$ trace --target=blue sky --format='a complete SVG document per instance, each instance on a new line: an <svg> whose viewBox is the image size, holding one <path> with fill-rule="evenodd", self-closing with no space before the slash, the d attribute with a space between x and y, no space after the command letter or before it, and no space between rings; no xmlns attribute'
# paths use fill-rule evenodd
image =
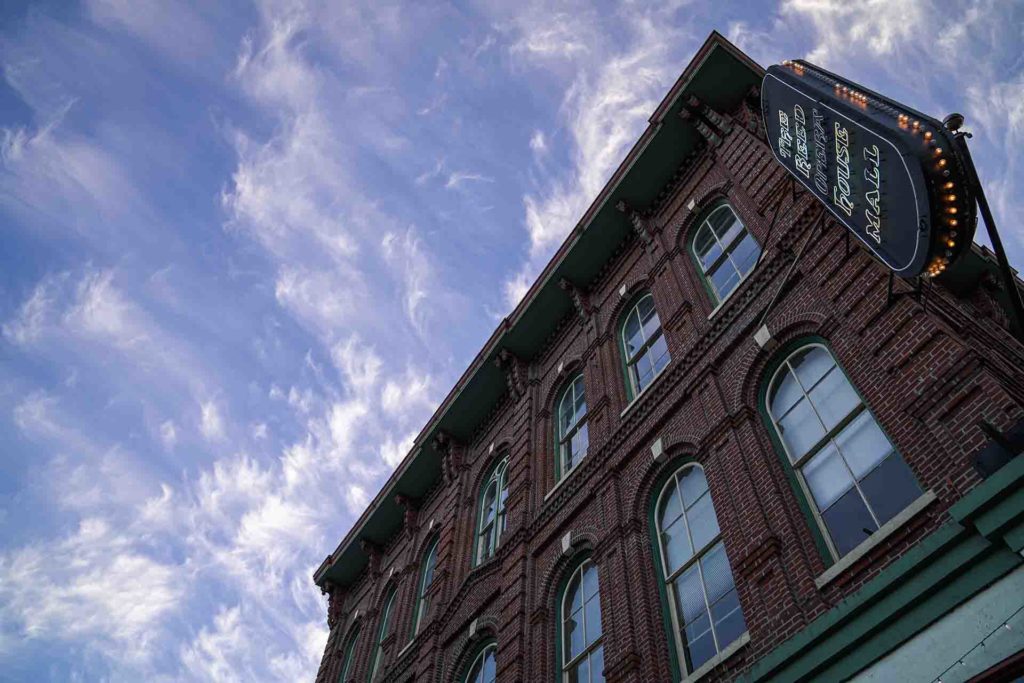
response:
<svg viewBox="0 0 1024 683"><path fill-rule="evenodd" d="M1024 142L1024 5L1016 2L841 1L612 3L544 2L261 2L241 4L153 0L25 3L7 0L0 12L0 444L0 680L226 681L312 680L326 638L325 606L310 578L405 453L419 428L572 226L642 129L654 107L711 30L717 28L763 64L802 56L937 116L960 109L976 134L972 145L1014 262L1024 262L1020 217L1024 175L1018 152Z"/></svg>

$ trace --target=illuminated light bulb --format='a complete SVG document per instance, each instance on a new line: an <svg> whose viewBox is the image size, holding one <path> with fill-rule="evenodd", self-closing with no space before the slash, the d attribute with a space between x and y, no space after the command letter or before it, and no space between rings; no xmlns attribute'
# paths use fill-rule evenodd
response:
<svg viewBox="0 0 1024 683"><path fill-rule="evenodd" d="M946 166L946 162L947 163L945 159L940 159L937 164L938 168L942 168Z"/></svg>
<svg viewBox="0 0 1024 683"><path fill-rule="evenodd" d="M957 220L955 219L950 219L946 222L951 226L956 226L957 224Z"/></svg>
<svg viewBox="0 0 1024 683"><path fill-rule="evenodd" d="M919 128L920 126L920 125L919 121L915 120L912 124L915 130Z"/></svg>
<svg viewBox="0 0 1024 683"><path fill-rule="evenodd" d="M950 214L956 214L957 212L957 208L955 207L949 207L945 210Z"/></svg>
<svg viewBox="0 0 1024 683"><path fill-rule="evenodd" d="M954 240L950 239L951 240L947 240L947 246L951 248L955 247L955 243L956 244Z"/></svg>
<svg viewBox="0 0 1024 683"><path fill-rule="evenodd" d="M944 197L946 201L951 202L957 201L956 200L956 195L954 194L949 194Z"/></svg>
<svg viewBox="0 0 1024 683"><path fill-rule="evenodd" d="M954 187L954 183L951 181L945 183L944 188L944 189L948 190L952 190Z"/></svg>
<svg viewBox="0 0 1024 683"><path fill-rule="evenodd" d="M927 140L931 140L933 136L931 132L932 131L926 131L924 134L924 139Z"/></svg>

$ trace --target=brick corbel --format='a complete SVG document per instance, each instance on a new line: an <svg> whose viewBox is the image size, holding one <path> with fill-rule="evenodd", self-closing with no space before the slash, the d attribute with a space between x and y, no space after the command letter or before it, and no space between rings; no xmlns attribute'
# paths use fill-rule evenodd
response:
<svg viewBox="0 0 1024 683"><path fill-rule="evenodd" d="M593 311L589 298L585 289L576 285L566 278L561 278L558 283L559 287L568 294L580 319L585 322L589 319Z"/></svg>
<svg viewBox="0 0 1024 683"><path fill-rule="evenodd" d="M620 200L614 208L625 215L626 215L635 234L641 238L648 246L652 241L652 218L648 212L640 210L632 206L624 200Z"/></svg>

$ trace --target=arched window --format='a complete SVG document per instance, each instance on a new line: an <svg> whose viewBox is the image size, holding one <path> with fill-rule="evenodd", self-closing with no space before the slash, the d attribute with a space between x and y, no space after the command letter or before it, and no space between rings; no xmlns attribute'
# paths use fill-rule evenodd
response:
<svg viewBox="0 0 1024 683"><path fill-rule="evenodd" d="M341 668L338 680L338 683L348 683L350 676L355 656L355 651L359 634L358 625L349 637L344 649Z"/></svg>
<svg viewBox="0 0 1024 683"><path fill-rule="evenodd" d="M701 273L716 304L726 299L753 268L762 249L746 229L730 205L723 203L708 214L695 233L692 243L692 253L700 268Z"/></svg>
<svg viewBox="0 0 1024 683"><path fill-rule="evenodd" d="M663 488L657 501L656 520L659 547L677 654L687 673L692 673L746 633L746 626L704 472L700 465L690 464L676 471Z"/></svg>
<svg viewBox="0 0 1024 683"><path fill-rule="evenodd" d="M630 398L634 397L644 390L669 362L669 354L667 344L661 329L660 320L654 306L653 297L648 293L641 297L625 316L621 331L621 339L627 371Z"/></svg>
<svg viewBox="0 0 1024 683"><path fill-rule="evenodd" d="M495 683L496 679L496 652L497 648L495 643L490 643L484 647L474 659L468 670L464 683Z"/></svg>
<svg viewBox="0 0 1024 683"><path fill-rule="evenodd" d="M389 633L389 626L396 590L392 586L384 602L381 614L380 627L368 680L373 682L380 672L384 657L383 644Z"/></svg>
<svg viewBox="0 0 1024 683"><path fill-rule="evenodd" d="M584 393L584 382L582 373L574 378L565 388L557 405L556 444L557 455L556 468L556 479L563 477L586 455L589 442L588 429L586 421L587 405Z"/></svg>
<svg viewBox="0 0 1024 683"><path fill-rule="evenodd" d="M804 493L813 503L814 516L823 530L830 550L835 558L842 557L923 493L913 474L880 427L828 350L820 344L807 344L786 357L772 378L767 393L767 407L789 463L795 471Z"/></svg>
<svg viewBox="0 0 1024 683"><path fill-rule="evenodd" d="M566 683L590 683L603 682L603 650L601 613L597 566L588 559L577 568L571 577L562 596L561 611L561 626L562 680Z"/></svg>
<svg viewBox="0 0 1024 683"><path fill-rule="evenodd" d="M506 513L505 506L508 494L507 466L508 462L507 457L499 461L485 483L482 490L477 537L477 564L493 556L499 544L500 537L506 526Z"/></svg>
<svg viewBox="0 0 1024 683"><path fill-rule="evenodd" d="M414 637L418 631L423 618L429 606L429 600L428 591L433 580L436 565L439 542L439 538L435 538L429 547L422 565L414 618L413 633Z"/></svg>

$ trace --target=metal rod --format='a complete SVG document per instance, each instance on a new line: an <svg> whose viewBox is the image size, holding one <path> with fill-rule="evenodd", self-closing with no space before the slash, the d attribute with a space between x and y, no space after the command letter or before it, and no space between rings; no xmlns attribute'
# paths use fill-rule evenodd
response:
<svg viewBox="0 0 1024 683"><path fill-rule="evenodd" d="M1011 269L993 216L990 209L966 141L966 134L962 132L956 132L954 137L962 152L965 160L969 178L973 186L979 208L983 216L987 231L995 253L999 269L1010 305L1010 313L1018 340L1024 343L1024 306Z"/></svg>
<svg viewBox="0 0 1024 683"><path fill-rule="evenodd" d="M823 220L827 210L823 207L808 231L808 234L781 282L778 288L764 311L757 325L758 330L764 325L768 315L783 290L796 267L799 263L800 259L814 234L814 230L818 226L818 222Z"/></svg>

